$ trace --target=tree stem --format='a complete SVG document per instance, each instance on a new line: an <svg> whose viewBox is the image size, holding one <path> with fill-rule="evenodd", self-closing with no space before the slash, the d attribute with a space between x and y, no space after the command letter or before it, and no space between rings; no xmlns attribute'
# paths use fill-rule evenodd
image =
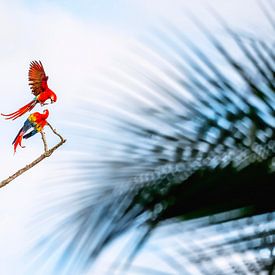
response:
<svg viewBox="0 0 275 275"><path fill-rule="evenodd" d="M48 125L55 135L56 135L60 138L60 142L50 149L48 149L48 146L46 140L45 134L42 130L41 133L41 135L44 147L44 153L32 162L24 167L18 170L17 172L10 176L6 179L0 182L0 188L4 187L6 185L19 176L30 169L36 165L44 159L48 157L59 147L64 143L67 141L48 123L47 125Z"/></svg>

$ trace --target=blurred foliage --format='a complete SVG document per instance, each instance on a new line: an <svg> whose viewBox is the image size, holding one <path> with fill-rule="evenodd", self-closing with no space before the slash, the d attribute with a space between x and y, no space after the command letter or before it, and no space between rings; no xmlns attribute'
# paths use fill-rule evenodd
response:
<svg viewBox="0 0 275 275"><path fill-rule="evenodd" d="M270 226L269 230L258 231L255 225L260 218L262 225L274 218L275 170L275 142L274 138L275 114L274 80L275 74L274 36L264 42L253 35L248 35L233 31L218 15L212 13L220 23L226 36L225 42L212 33L194 16L192 20L204 36L207 50L186 37L180 28L167 24L165 30L156 30L152 35L151 50L169 63L169 69L165 68L152 60L148 53L144 54L145 59L163 70L167 80L156 74L138 67L134 68L137 84L128 81L123 82L130 95L138 95L151 104L152 107L137 108L136 113L126 115L122 113L109 113L104 119L116 127L108 130L102 134L109 149L99 162L92 157L93 152L91 147L91 158L80 160L77 166L80 172L74 175L76 195L71 199L77 207L67 217L42 243L62 238L66 234L67 241L64 247L65 254L59 264L89 266L106 246L118 236L133 228L140 227L140 233L136 236L135 245L129 253L126 262L131 262L136 254L151 237L153 232L166 224L177 227L181 224L181 233L189 234L190 245L198 254L181 251L177 257L172 257L174 262L181 257L194 264L202 274L243 274L265 270L271 273L274 268L274 227ZM235 261L227 271L223 271L213 263L215 257L236 253L243 254L250 249L258 252L263 248L271 250L268 259L264 261L258 253L255 257L259 262L246 264L244 257L242 267ZM211 237L213 226L218 233L225 237L222 241L202 245L197 249L194 244L194 238L201 238L200 234L193 234L193 221L197 230L207 228L203 238ZM254 225L252 234L228 239L227 234L233 230L243 230L250 224ZM271 12L264 5L264 10L269 21L275 25ZM160 44L165 45L167 52L160 49ZM81 183L85 185L84 191L77 186ZM66 228L75 228L68 235ZM169 262L169 255L165 255L163 260ZM175 262L170 264L177 270L178 266ZM236 209L235 215L226 214ZM85 129L87 137L92 130ZM204 224L195 224L203 218ZM257 239L262 245L256 245ZM173 53L173 59L168 53ZM183 275L189 271L183 270ZM91 144L95 142L91 137ZM180 233L177 240L181 240Z"/></svg>

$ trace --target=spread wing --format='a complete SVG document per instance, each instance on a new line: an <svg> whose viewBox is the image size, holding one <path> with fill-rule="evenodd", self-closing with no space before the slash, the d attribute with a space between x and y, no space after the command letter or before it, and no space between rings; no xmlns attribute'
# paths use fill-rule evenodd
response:
<svg viewBox="0 0 275 275"><path fill-rule="evenodd" d="M33 61L30 63L29 76L29 84L31 87L32 93L36 96L42 92L44 91L46 82L47 82L48 77L46 75L42 64L41 61Z"/></svg>

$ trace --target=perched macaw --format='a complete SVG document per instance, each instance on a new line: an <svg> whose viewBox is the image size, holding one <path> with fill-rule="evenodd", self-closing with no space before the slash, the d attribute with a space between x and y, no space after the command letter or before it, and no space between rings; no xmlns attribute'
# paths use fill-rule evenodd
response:
<svg viewBox="0 0 275 275"><path fill-rule="evenodd" d="M50 89L49 89L47 84L48 76L46 76L43 66L41 62L42 61L32 61L30 64L29 72L28 77L29 75L29 85L31 86L32 94L36 96L35 97L32 101L15 112L8 114L1 114L1 115L6 117L6 119L12 119L14 120L21 116L28 111L31 111L37 103L41 103L41 106L48 104L46 102L47 100L51 100L51 104L52 103L56 102L57 98L56 94Z"/></svg>
<svg viewBox="0 0 275 275"><path fill-rule="evenodd" d="M21 145L22 141L22 138L27 139L39 132L41 132L47 123L46 119L47 119L49 115L49 111L47 109L43 111L43 114L36 112L29 115L23 126L19 131L12 144L14 145L14 154L16 151L16 147L17 149L18 144L23 148L25 147ZM32 128L32 129L33 130L28 133L25 132Z"/></svg>

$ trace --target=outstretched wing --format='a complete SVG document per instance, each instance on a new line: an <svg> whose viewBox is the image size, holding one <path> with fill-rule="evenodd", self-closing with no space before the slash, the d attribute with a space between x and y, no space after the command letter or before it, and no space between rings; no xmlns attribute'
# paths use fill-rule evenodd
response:
<svg viewBox="0 0 275 275"><path fill-rule="evenodd" d="M36 96L42 92L44 91L46 83L48 78L46 75L42 64L41 61L33 61L30 63L29 76L29 84L31 87L32 93Z"/></svg>

